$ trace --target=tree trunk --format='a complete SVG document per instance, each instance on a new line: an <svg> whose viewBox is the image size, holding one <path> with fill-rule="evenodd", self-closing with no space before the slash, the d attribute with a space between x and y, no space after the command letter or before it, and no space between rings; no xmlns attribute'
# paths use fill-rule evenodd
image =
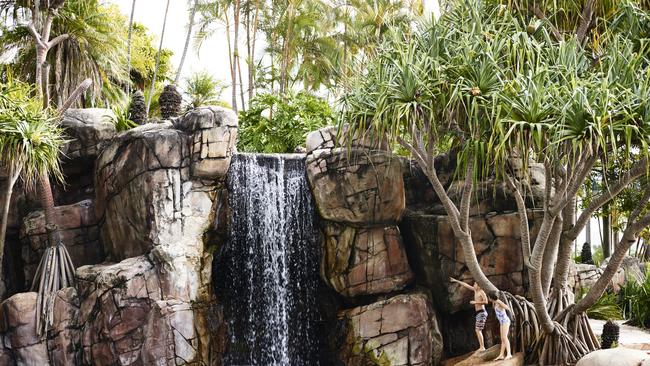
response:
<svg viewBox="0 0 650 366"><path fill-rule="evenodd" d="M62 66L63 60L62 62L63 52L63 45L59 44L56 51L55 70L54 72L55 76L55 86L57 98L57 108L61 108L63 103L62 72Z"/></svg>
<svg viewBox="0 0 650 366"><path fill-rule="evenodd" d="M0 276L4 282L4 267L3 263L6 234L8 223L8 216L11 205L11 199L14 186L22 170L22 166L17 167L13 164L9 164L6 184L0 204ZM5 296L4 290L6 290L3 283L1 292L0 293L0 300Z"/></svg>
<svg viewBox="0 0 650 366"><path fill-rule="evenodd" d="M237 95L236 91L237 89L236 64L234 61L234 52L232 46L231 36L230 31L230 23L229 19L226 14L225 24L226 28L226 38L228 50L228 55L231 77L231 101L233 110L236 112L238 111L237 104Z"/></svg>
<svg viewBox="0 0 650 366"><path fill-rule="evenodd" d="M287 25L287 29L283 45L283 57L281 65L280 76L280 92L281 94L285 93L288 86L288 69L289 67L290 45L292 37L294 12L295 12L294 0L290 0L289 2L286 21Z"/></svg>
<svg viewBox="0 0 650 366"><path fill-rule="evenodd" d="M163 43L166 25L168 13L170 2L170 0L167 0L163 24L159 46L158 51L156 57L156 62L152 82L150 87L150 91L149 95L147 99L146 109L146 113L147 119L149 116L150 106L155 90L155 85L157 80L157 76L160 62L160 58L162 50Z"/></svg>
<svg viewBox="0 0 650 366"><path fill-rule="evenodd" d="M610 257L611 253L611 237L610 216L608 212L602 219L603 223L603 238L602 247L604 259Z"/></svg>
<svg viewBox="0 0 650 366"><path fill-rule="evenodd" d="M198 0L194 0L193 6L191 10L190 15L187 34L181 59L178 68L173 84L176 86L179 82L181 74L189 47L190 42L193 28L195 20L195 16L197 9L198 4Z"/></svg>
<svg viewBox="0 0 650 366"><path fill-rule="evenodd" d="M255 86L254 82L255 76L255 55L256 51L255 49L256 45L257 33L259 18L259 10L260 6L259 1L255 1L255 14L253 20L252 38L250 46L249 63L248 73L249 77L248 84L249 82L249 91L248 89L249 101L253 99Z"/></svg>
<svg viewBox="0 0 650 366"><path fill-rule="evenodd" d="M132 0L131 14L130 14L128 34L127 41L127 72L128 76L126 93L128 98L130 97L131 75L130 77L131 72L131 68L132 46L132 37L133 23L136 0Z"/></svg>
<svg viewBox="0 0 650 366"><path fill-rule="evenodd" d="M531 255L531 265L529 269L530 285L530 290L536 311L543 330L549 334L553 332L555 328L554 324L547 311L546 306L546 297L543 291L542 285L541 274L543 255L554 225L555 218L546 212Z"/></svg>
<svg viewBox="0 0 650 366"><path fill-rule="evenodd" d="M233 83L235 86L237 79L237 75L238 71L239 67L239 44L238 46L239 39L240 7L241 3L240 0L235 0L234 3L233 23L234 28L233 49L233 53L234 61L233 59L234 73L234 79ZM236 90L234 87L233 92L233 96L236 100ZM238 72L241 73L241 70Z"/></svg>
<svg viewBox="0 0 650 366"><path fill-rule="evenodd" d="M563 218L558 215L555 220L549 240L544 250L541 273L542 287L545 297L548 297L552 280L556 267L556 262L559 260L558 253L563 226Z"/></svg>

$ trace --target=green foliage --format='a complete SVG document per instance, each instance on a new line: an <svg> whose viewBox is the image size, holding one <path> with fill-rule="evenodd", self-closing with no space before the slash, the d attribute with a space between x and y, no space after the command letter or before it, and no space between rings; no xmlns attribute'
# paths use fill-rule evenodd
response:
<svg viewBox="0 0 650 366"><path fill-rule="evenodd" d="M29 84L13 82L0 85L0 158L3 164L13 165L22 169L21 176L27 185L33 185L41 173L49 173L62 180L59 158L60 147L64 144L63 132L54 122L43 109L40 101L31 97L33 90Z"/></svg>
<svg viewBox="0 0 650 366"><path fill-rule="evenodd" d="M112 109L116 117L112 118L112 122L118 132L125 131L138 126L137 124L129 119L129 107L119 107L119 106Z"/></svg>
<svg viewBox="0 0 650 366"><path fill-rule="evenodd" d="M185 80L185 93L189 99L189 103L188 107L195 108L200 106L211 105L221 103L219 99L225 87L223 81L217 79L207 72L198 72L193 74Z"/></svg>
<svg viewBox="0 0 650 366"><path fill-rule="evenodd" d="M304 144L307 133L317 129L334 123L334 115L328 103L322 99L306 93L298 93L284 96L278 96L270 94L258 94L251 102L248 110L240 113L239 150L249 152L282 153L289 153L294 151L296 147Z"/></svg>
<svg viewBox="0 0 650 366"><path fill-rule="evenodd" d="M596 303L587 310L587 313L590 318L604 320L616 320L623 319L622 311L619 302L618 295L609 291L607 291L598 299ZM588 290L587 288L581 288L580 292L575 295L576 303L585 296Z"/></svg>
<svg viewBox="0 0 650 366"><path fill-rule="evenodd" d="M594 252L592 256L593 261L596 266L600 267L601 264L605 258L604 257L603 249L602 246L598 246Z"/></svg>
<svg viewBox="0 0 650 366"><path fill-rule="evenodd" d="M639 284L634 281L626 281L619 293L620 305L623 311L624 318L629 319L630 323L640 327L650 328L650 277L646 271L646 276L644 282Z"/></svg>
<svg viewBox="0 0 650 366"><path fill-rule="evenodd" d="M131 78L137 89L144 90L148 90L153 78L156 56L158 50L153 36L145 26L135 22L133 23L132 42ZM171 59L173 53L170 49L163 48L161 52L157 78L157 84L163 85L171 79L172 68ZM162 86L157 85L156 88L162 88ZM150 110L155 110L152 106ZM126 29L128 30L128 23Z"/></svg>
<svg viewBox="0 0 650 366"><path fill-rule="evenodd" d="M567 35L559 42L553 39L551 24L541 23L531 28L521 15L505 7L484 2L454 1L438 21L423 22L414 32L395 29L388 33L376 57L358 65L347 94L341 100L345 113L342 122L350 123L359 130L388 135L395 142L400 138L413 143L422 155L435 154L442 142L451 141L459 150L459 168L463 171L470 155L474 159L476 177L503 173L512 155L520 155L524 161L548 161L553 167L574 165L583 156L603 156L598 163L606 166L615 162L628 167L634 150L648 155L650 139L650 105L647 101L650 88L650 72L646 64L648 47L637 48L638 40L627 32L602 34L597 49L582 48L575 36ZM599 62L591 62L592 54L597 52Z"/></svg>

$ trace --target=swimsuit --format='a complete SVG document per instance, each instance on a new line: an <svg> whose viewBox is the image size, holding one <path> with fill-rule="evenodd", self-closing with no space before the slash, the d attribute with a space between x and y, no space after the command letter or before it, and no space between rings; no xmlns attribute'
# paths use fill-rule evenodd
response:
<svg viewBox="0 0 650 366"><path fill-rule="evenodd" d="M496 308L494 309L495 313L498 320L501 325L510 324L510 320L505 310L500 310Z"/></svg>
<svg viewBox="0 0 650 366"><path fill-rule="evenodd" d="M478 310L476 312L476 316L475 329L480 331L484 328L488 315L487 311L483 308L484 309Z"/></svg>

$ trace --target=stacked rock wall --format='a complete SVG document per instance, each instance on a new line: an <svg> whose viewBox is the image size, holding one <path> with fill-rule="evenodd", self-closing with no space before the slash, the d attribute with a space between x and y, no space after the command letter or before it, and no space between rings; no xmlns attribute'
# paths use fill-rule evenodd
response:
<svg viewBox="0 0 650 366"><path fill-rule="evenodd" d="M366 140L356 139L346 149L344 141L337 140L337 128L327 128L311 133L307 139L307 174L321 219L321 224L324 238L321 271L323 280L342 297L344 304L364 304L339 309L338 318L345 334L336 347L340 360L347 365L383 364L400 365L435 365L441 358L442 344L435 311L427 294L412 289L413 275L407 259L402 237L397 225L403 214L405 206L404 182L402 178L400 161L383 146L370 144Z"/></svg>

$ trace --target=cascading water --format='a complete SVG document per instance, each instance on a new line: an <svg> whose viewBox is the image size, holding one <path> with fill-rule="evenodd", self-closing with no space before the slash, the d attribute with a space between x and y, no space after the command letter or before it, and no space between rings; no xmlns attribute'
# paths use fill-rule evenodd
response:
<svg viewBox="0 0 650 366"><path fill-rule="evenodd" d="M304 157L296 155L237 154L232 160L228 177L229 202L231 215L230 224L230 237L222 253L221 268L217 270L225 317L228 324L228 343L224 363L228 365L319 365L320 344L317 326L319 317L316 300L318 285L319 252L313 200L306 180Z"/></svg>

